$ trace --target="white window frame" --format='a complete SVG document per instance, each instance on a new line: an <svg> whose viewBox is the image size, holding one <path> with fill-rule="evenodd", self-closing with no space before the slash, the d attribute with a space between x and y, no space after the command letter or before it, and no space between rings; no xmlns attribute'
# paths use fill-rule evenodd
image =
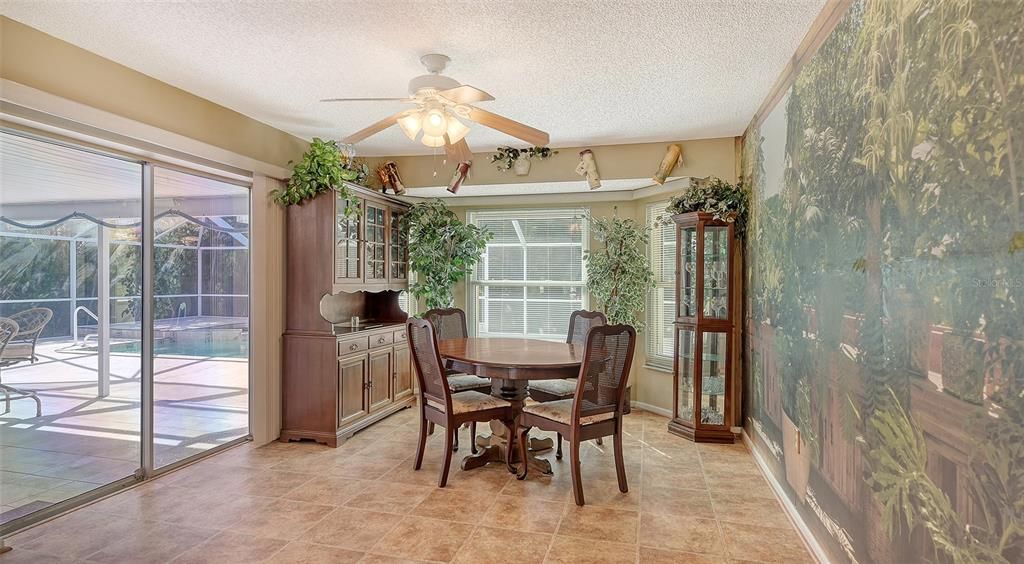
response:
<svg viewBox="0 0 1024 564"><path fill-rule="evenodd" d="M589 309L589 291L587 285L586 259L581 258L581 281L495 280L478 280L476 268L467 278L465 299L470 336L478 336L476 287L485 286L520 286L524 288L522 301L524 305L524 326L526 328L527 302L534 301L527 298L529 287L581 287L581 309ZM476 226L481 219L492 218L538 219L579 217L584 218L589 215L589 208L585 207L560 208L492 209L479 209L467 211L466 222ZM575 246L575 243L567 243L527 244L519 231L520 243L488 243L488 247L520 247L524 249L524 269L527 269L526 248L531 247L568 247ZM585 219L581 219L581 257L585 256L590 247L589 224ZM519 337L551 340L555 340L552 336L524 334ZM558 336L557 340L564 340L565 336ZM510 297L508 301L519 301Z"/></svg>
<svg viewBox="0 0 1024 564"><path fill-rule="evenodd" d="M671 318L675 319L675 253L669 263L661 265L661 272L656 267L656 257L660 257L663 243L662 230L671 230L674 239L675 224L659 224L659 218L667 218L668 214L665 210L671 201L665 200L648 204L645 208L645 221L651 228L647 251L649 261L655 274L656 288L648 293L646 320L647 325L645 350L647 367L671 372L673 364L673 355L661 353L664 342L659 340L665 329L661 324L667 313L671 313ZM666 290L671 298L671 312L666 312L666 301L656 299L660 289ZM673 343L669 348L674 348L674 335L672 335ZM673 329L668 332L672 334Z"/></svg>

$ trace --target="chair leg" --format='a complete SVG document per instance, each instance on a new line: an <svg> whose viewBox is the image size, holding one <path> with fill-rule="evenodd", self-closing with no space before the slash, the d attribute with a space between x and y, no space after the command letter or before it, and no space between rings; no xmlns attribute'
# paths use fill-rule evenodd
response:
<svg viewBox="0 0 1024 564"><path fill-rule="evenodd" d="M445 428L446 438L444 442L444 452L438 485L442 488L446 486L453 452L453 435L457 434L458 425L450 424Z"/></svg>
<svg viewBox="0 0 1024 564"><path fill-rule="evenodd" d="M435 425L433 422L429 422L428 425L428 429L427 433L428 435L432 435L433 434L435 429Z"/></svg>
<svg viewBox="0 0 1024 564"><path fill-rule="evenodd" d="M597 445L601 446L602 444L603 446L603 439L602 437L598 437L595 441Z"/></svg>
<svg viewBox="0 0 1024 564"><path fill-rule="evenodd" d="M477 449L476 440L477 422L473 421L470 425L471 452L473 454L477 454L478 450Z"/></svg>
<svg viewBox="0 0 1024 564"><path fill-rule="evenodd" d="M9 413L11 408L10 406L11 402L9 390L4 386L0 386L0 390L4 391L5 403L5 408L3 414Z"/></svg>
<svg viewBox="0 0 1024 564"><path fill-rule="evenodd" d="M581 480L580 457L580 442L577 436L570 436L569 440L570 444L570 463L573 492L576 505L581 506L585 505Z"/></svg>
<svg viewBox="0 0 1024 564"><path fill-rule="evenodd" d="M616 431L615 435L613 436L614 448L614 454L617 478L620 492L624 493L628 492L628 488L625 471L622 448L622 442L621 429Z"/></svg>
<svg viewBox="0 0 1024 564"><path fill-rule="evenodd" d="M509 472L515 474L517 471L513 464L515 450L518 449L518 444L513 445L516 441L516 431L518 427L518 422L516 419L510 426L507 421L503 422L505 424L509 438L506 450L506 467ZM475 440L474 442L474 450L475 448Z"/></svg>
<svg viewBox="0 0 1024 564"><path fill-rule="evenodd" d="M561 460L563 456L562 446L563 438L561 433L557 433L557 439L556 459Z"/></svg>
<svg viewBox="0 0 1024 564"><path fill-rule="evenodd" d="M516 477L519 480L523 480L527 477L528 469L528 441L529 427L521 427L516 424L516 434L509 439L517 439L519 455L520 455L520 467ZM511 448L511 443L508 448Z"/></svg>
<svg viewBox="0 0 1024 564"><path fill-rule="evenodd" d="M456 427L454 431L454 439L452 443L452 451L457 452L459 448L459 431L461 427Z"/></svg>
<svg viewBox="0 0 1024 564"><path fill-rule="evenodd" d="M430 423L426 420L421 411L421 418L420 425L417 448L414 463L414 470L418 470L421 468L428 430Z"/></svg>

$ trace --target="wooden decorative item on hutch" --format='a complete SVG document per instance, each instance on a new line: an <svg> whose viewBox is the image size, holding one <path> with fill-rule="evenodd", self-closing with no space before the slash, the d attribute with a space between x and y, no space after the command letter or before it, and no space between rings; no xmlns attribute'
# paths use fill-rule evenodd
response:
<svg viewBox="0 0 1024 564"><path fill-rule="evenodd" d="M676 227L676 299L674 372L674 396L673 417L668 426L669 431L698 442L732 443L736 440L732 429L740 425L741 385L739 378L740 318L741 308L741 250L732 223L715 220L711 213L692 212L672 216Z"/></svg>
<svg viewBox="0 0 1024 564"><path fill-rule="evenodd" d="M412 364L404 324L408 316L399 304L402 293L408 290L408 254L398 221L408 209L408 203L349 183L355 201L347 201L332 192L287 209L287 302L282 391L283 395L281 441L308 439L334 446L357 431L401 409L414 405ZM350 218L345 213L346 206L357 210Z"/></svg>

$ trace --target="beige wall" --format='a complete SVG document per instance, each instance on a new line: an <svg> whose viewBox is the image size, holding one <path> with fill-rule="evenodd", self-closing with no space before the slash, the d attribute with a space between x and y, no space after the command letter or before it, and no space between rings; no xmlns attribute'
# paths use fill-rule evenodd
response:
<svg viewBox="0 0 1024 564"><path fill-rule="evenodd" d="M303 140L209 101L0 15L0 77L30 87L101 110L144 123L280 167L300 155L308 144Z"/></svg>

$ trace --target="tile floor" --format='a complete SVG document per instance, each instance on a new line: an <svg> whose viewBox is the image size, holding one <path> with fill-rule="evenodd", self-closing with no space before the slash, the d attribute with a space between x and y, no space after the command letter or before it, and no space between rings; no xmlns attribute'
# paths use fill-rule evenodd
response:
<svg viewBox="0 0 1024 564"><path fill-rule="evenodd" d="M140 465L139 442L140 417L140 355L119 353L111 355L111 395L97 398L96 353L73 349L71 340L41 342L36 350L40 360L32 364L21 364L2 369L4 383L37 391L42 402L42 417L36 417L36 404L30 399L13 400L10 413L0 415L0 524L18 517L24 512L37 509L131 475ZM156 457L159 465L175 461L248 433L248 365L244 359L202 357L160 356L155 361L155 411Z"/></svg>
<svg viewBox="0 0 1024 564"><path fill-rule="evenodd" d="M388 563L426 561L470 563L612 563L809 562L813 561L743 446L696 445L666 432L666 418L639 411L627 416L624 449L630 492L618 493L611 449L587 444L581 456L587 506L580 508L573 503L567 461L556 461L553 452L544 455L554 464L554 477L531 474L521 482L498 466L464 472L454 467L447 488L435 487L440 456L439 432L431 438L422 471L411 470L417 429L414 410L403 411L362 432L335 450L308 443L276 443L260 448L241 446L6 539L15 550L0 557L0 564L63 562L339 562ZM463 449L468 443L468 432L463 430Z"/></svg>

